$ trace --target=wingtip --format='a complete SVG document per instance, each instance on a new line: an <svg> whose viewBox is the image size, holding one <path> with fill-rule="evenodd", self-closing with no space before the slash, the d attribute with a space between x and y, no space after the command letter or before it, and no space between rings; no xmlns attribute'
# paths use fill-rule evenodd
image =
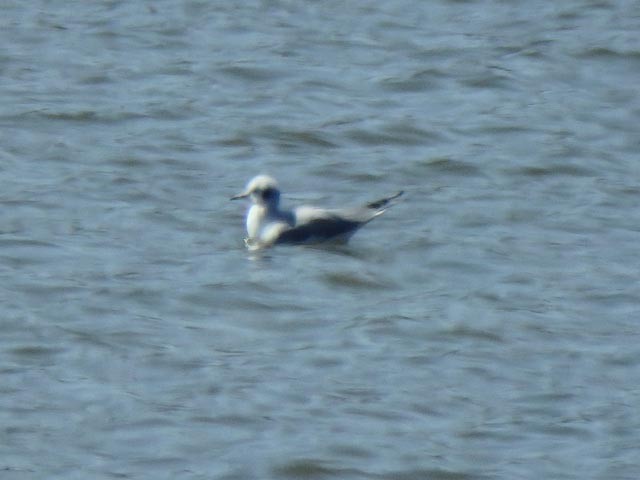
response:
<svg viewBox="0 0 640 480"><path fill-rule="evenodd" d="M404 190L400 190L395 194L378 200L367 204L367 208L374 209L383 209L388 206L390 202L396 199L404 194Z"/></svg>

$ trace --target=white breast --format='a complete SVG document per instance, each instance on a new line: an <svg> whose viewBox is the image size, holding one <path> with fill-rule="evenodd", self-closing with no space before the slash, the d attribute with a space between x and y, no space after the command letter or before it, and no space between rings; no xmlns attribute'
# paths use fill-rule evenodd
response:
<svg viewBox="0 0 640 480"><path fill-rule="evenodd" d="M248 237L251 239L259 239L262 226L266 212L266 207L259 205L253 205L249 210L246 220L246 225Z"/></svg>
<svg viewBox="0 0 640 480"><path fill-rule="evenodd" d="M274 243L282 232L290 228L293 221L291 213L269 210L266 206L260 205L253 205L250 209L247 215L246 225L249 239L256 241L263 245L270 245Z"/></svg>

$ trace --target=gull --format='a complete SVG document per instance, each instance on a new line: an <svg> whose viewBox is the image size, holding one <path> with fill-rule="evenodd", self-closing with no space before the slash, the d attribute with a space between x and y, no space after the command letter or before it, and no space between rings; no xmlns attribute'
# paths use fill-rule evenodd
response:
<svg viewBox="0 0 640 480"><path fill-rule="evenodd" d="M259 175L250 180L243 192L233 196L231 200L250 198L253 204L247 213L246 226L248 236L245 240L245 244L251 251L279 244L304 244L329 242L345 244L358 229L381 214L390 206L390 202L402 195L403 191L358 207L333 209L327 209L310 206L300 206L290 210L280 209L280 191L274 178L267 175Z"/></svg>

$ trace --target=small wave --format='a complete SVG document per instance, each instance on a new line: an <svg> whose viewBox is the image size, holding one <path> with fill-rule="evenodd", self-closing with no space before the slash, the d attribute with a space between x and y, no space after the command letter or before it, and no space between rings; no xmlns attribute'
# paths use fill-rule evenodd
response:
<svg viewBox="0 0 640 480"><path fill-rule="evenodd" d="M526 166L512 170L511 174L532 177L547 177L558 176L581 177L590 177L595 175L591 169L577 165L567 164L558 164L560 165L542 166Z"/></svg>

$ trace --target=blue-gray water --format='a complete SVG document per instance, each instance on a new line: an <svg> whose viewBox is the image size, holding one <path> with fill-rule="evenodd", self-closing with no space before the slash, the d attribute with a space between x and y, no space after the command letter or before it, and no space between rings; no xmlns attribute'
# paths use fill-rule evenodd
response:
<svg viewBox="0 0 640 480"><path fill-rule="evenodd" d="M637 479L640 474L640 95L640 2L628 0L529 2L513 0L355 2L254 1L250 2L3 1L0 24L0 478L4 479L541 479ZM289 203L356 204L405 188L406 199L360 232L345 249L279 248L254 258L243 247L245 205L227 201L256 173L276 175Z"/></svg>

